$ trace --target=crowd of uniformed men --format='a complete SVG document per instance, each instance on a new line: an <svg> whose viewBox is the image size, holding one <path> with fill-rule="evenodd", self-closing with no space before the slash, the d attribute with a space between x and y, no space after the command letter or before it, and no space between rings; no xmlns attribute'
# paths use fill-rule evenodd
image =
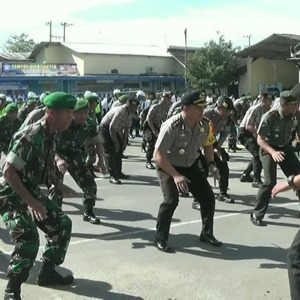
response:
<svg viewBox="0 0 300 300"><path fill-rule="evenodd" d="M0 149L5 158L2 169L3 179L0 184L0 214L16 246L12 254L7 273L8 281L4 299L20 299L21 284L26 281L37 254L39 246L38 227L46 234L47 243L42 256L43 264L36 282L42 286L70 284L74 279L72 275L62 276L54 268L63 263L71 235L72 222L62 209L64 175L67 170L83 192L83 220L95 224L102 223L93 211L97 190L95 172L109 173L109 182L114 185L129 177L122 172L122 161L129 138L142 137L141 149L145 154L145 168L156 170L164 199L159 208L154 243L159 251L169 252L173 249L167 244L171 220L181 196L193 195L192 208L199 210L202 218L202 229L199 240L217 248L223 243L214 237L213 226L215 207L215 196L206 177L211 176L219 183L218 200L227 203L235 203L228 193L230 174L228 164L230 157L224 147L224 142L228 139L228 152L238 152L237 141L251 153L252 158L240 178L240 182L250 182L254 188L258 188L256 204L249 218L254 225L261 226L271 197L282 191L300 188L300 163L295 154L295 146L300 135L300 116L299 109L300 89L298 84L292 91L283 91L277 101L268 91L262 91L257 98L246 95L235 100L226 96L209 96L197 91L188 91L182 95L168 92L154 93L113 91L113 97L100 100L96 93L88 91L78 98L63 92L44 93L38 97L33 91L28 93L27 101L13 101L4 95L0 94ZM300 299L300 233L298 233L291 247L288 258L289 275L292 299ZM287 182L276 183L276 171L277 163L288 178ZM49 192L47 196L41 189L41 184L46 185ZM264 170L264 182L260 176Z"/></svg>

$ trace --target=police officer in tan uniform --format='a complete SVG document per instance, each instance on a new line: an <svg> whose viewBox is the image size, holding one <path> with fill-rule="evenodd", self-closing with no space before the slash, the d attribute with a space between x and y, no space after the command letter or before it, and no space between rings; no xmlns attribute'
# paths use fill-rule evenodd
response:
<svg viewBox="0 0 300 300"><path fill-rule="evenodd" d="M244 171L240 179L241 182L252 182L252 187L258 188L262 185L261 176L262 167L261 162L259 156L259 147L256 140L257 136L257 131L262 115L270 109L273 100L271 95L267 93L262 93L260 98L260 102L256 105L249 108L246 113L240 124L239 129L238 138L240 142L251 154L253 158L249 163L247 167ZM250 175L253 169L254 177L253 179Z"/></svg>
<svg viewBox="0 0 300 300"><path fill-rule="evenodd" d="M158 178L163 194L163 201L159 209L157 220L156 233L154 241L156 247L161 251L168 252L172 250L168 245L168 240L171 221L174 212L179 202L179 192L185 193L190 191L201 205L201 214L203 227L200 236L200 241L207 243L213 246L220 246L222 243L215 238L213 234L213 223L215 207L215 199L214 194L206 178L201 171L198 164L198 159L200 148L204 146L204 152L210 166L211 172L216 172L214 160L214 155L213 144L215 140L210 122L206 119L202 119L203 111L206 106L206 100L198 91L188 91L183 97L181 101L183 107L182 112L175 115L162 124L158 138L155 145L154 158L157 165L157 172Z"/></svg>
<svg viewBox="0 0 300 300"><path fill-rule="evenodd" d="M160 128L161 124L166 120L168 110L169 110L171 103L170 99L169 94L166 93L161 96L159 103L151 106L148 112L144 128L144 135L147 142L146 155L147 162L146 163L146 168L151 169L155 169L151 162L153 155L154 148L155 144Z"/></svg>
<svg viewBox="0 0 300 300"><path fill-rule="evenodd" d="M265 113L262 118L257 133L257 142L260 147L260 157L264 172L264 184L259 188L254 209L250 216L250 220L254 225L261 226L262 224L262 220L267 210L271 195L271 192L276 183L277 177L277 163L280 166L284 174L288 176L300 174L300 163L295 154L291 145L291 141L293 136L293 131L300 135L300 124L299 117L296 113L298 109L299 102L297 98L294 97L290 91L285 91L280 94L280 106Z"/></svg>
<svg viewBox="0 0 300 300"><path fill-rule="evenodd" d="M125 179L129 177L122 173L122 154L126 147L127 143L128 134L131 122L132 114L137 110L138 104L138 99L134 96L130 96L125 104L114 108L110 110L103 118L100 125L100 135L102 140L104 151L104 155L105 161L110 177L109 182L115 184L121 184L120 179Z"/></svg>

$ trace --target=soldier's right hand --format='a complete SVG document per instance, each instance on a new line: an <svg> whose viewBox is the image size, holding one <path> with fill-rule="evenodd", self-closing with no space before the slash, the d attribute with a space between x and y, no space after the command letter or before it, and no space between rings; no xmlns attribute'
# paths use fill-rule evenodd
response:
<svg viewBox="0 0 300 300"><path fill-rule="evenodd" d="M47 217L47 212L45 208L40 201L37 200L33 198L29 201L27 201L28 208L32 216L33 220L42 221L46 219Z"/></svg>
<svg viewBox="0 0 300 300"><path fill-rule="evenodd" d="M68 165L66 161L62 159L58 159L56 162L56 165L60 173L64 174L67 170Z"/></svg>
<svg viewBox="0 0 300 300"><path fill-rule="evenodd" d="M172 178L174 178L174 181L176 185L178 191L184 193L188 193L189 191L188 183L190 183L190 180L185 177L181 175L176 175Z"/></svg>
<svg viewBox="0 0 300 300"><path fill-rule="evenodd" d="M271 154L274 161L277 162L282 162L285 158L284 159L285 153L281 151L276 151Z"/></svg>

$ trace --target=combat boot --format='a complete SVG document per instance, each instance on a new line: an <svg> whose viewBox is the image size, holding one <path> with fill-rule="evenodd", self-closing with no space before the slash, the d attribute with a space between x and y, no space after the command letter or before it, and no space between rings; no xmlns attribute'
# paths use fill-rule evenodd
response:
<svg viewBox="0 0 300 300"><path fill-rule="evenodd" d="M88 209L84 212L83 217L83 221L90 222L88 223L95 224L99 224L101 223L99 218L96 217L92 210L93 209Z"/></svg>
<svg viewBox="0 0 300 300"><path fill-rule="evenodd" d="M4 296L4 300L21 300L20 293L20 291L15 291L13 292L8 289L6 289L5 292Z"/></svg>
<svg viewBox="0 0 300 300"><path fill-rule="evenodd" d="M74 278L71 274L64 276L58 273L55 269L55 265L47 263L44 263L38 275L37 280L37 284L40 286L61 285L67 285L71 284L74 280Z"/></svg>

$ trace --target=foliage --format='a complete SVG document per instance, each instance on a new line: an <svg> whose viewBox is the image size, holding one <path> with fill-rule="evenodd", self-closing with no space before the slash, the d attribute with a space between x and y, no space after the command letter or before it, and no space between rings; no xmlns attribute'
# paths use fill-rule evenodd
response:
<svg viewBox="0 0 300 300"><path fill-rule="evenodd" d="M6 42L3 47L2 47L5 52L11 53L15 53L30 52L35 48L36 44L33 39L29 39L28 34L24 33L20 34L22 35L11 35Z"/></svg>
<svg viewBox="0 0 300 300"><path fill-rule="evenodd" d="M202 90L205 89L212 89L213 91L222 87L226 87L234 81L237 80L237 59L235 55L236 51L233 47L231 41L226 42L223 35L219 35L219 40L218 42L211 40L202 48L197 51L192 55L188 57L187 66L187 78L189 86L193 88Z"/></svg>

